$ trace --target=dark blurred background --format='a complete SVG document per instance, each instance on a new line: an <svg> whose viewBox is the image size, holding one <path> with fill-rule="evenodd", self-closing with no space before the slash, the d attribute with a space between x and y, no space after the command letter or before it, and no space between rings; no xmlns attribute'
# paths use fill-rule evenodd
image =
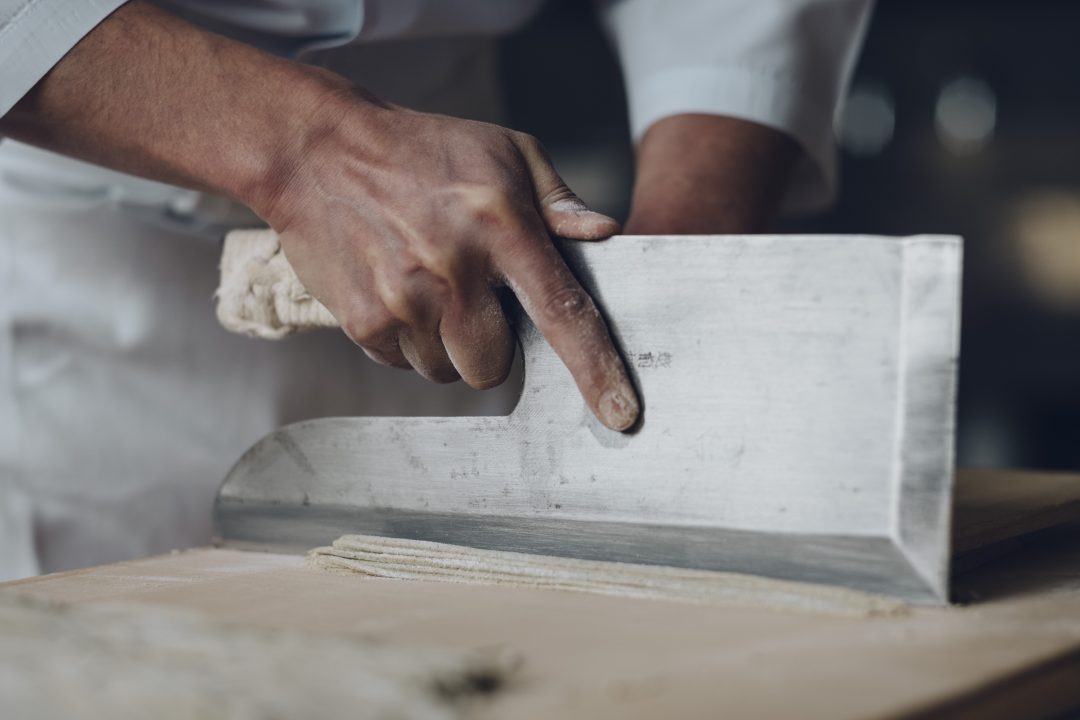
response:
<svg viewBox="0 0 1080 720"><path fill-rule="evenodd" d="M1080 3L1042 0L1011 2L895 0L878 3L837 132L842 152L841 187L834 207L818 216L783 220L778 232L891 234L952 233L965 237L962 349L957 460L963 465L1080 469L1080 44L1075 39ZM632 156L619 68L595 20L590 2L555 0L527 28L501 42L500 65L510 125L541 137L568 183L598 209L624 218L628 209Z"/></svg>

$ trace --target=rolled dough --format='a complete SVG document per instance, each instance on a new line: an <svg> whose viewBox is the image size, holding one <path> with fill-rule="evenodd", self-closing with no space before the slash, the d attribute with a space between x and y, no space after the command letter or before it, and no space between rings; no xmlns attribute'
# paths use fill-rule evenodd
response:
<svg viewBox="0 0 1080 720"><path fill-rule="evenodd" d="M404 647L300 631L213 623L194 613L135 605L73 606L9 593L0 593L0 692L4 718L115 720L154 718L158 720L269 720L281 718L334 719L357 717L402 720L451 720L467 714L469 699L499 687L515 666L512 656L435 647Z"/></svg>
<svg viewBox="0 0 1080 720"><path fill-rule="evenodd" d="M307 556L308 565L321 569L408 580L433 580L471 584L490 584L534 588L577 591L632 598L675 601L718 606L759 607L861 617L903 613L907 606L878 596L837 587L773 579L737 573L702 571L669 567L597 561L502 551L494 551L426 541L347 534L328 547L315 548Z"/></svg>

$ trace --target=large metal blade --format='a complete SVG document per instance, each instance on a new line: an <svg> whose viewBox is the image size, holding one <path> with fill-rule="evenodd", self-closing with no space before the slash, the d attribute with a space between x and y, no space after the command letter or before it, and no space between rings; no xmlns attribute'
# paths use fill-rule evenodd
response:
<svg viewBox="0 0 1080 720"><path fill-rule="evenodd" d="M695 236L691 237L617 237L602 243L564 244L561 248L603 310L644 398L644 421L632 435L609 432L590 415L566 369L526 319L518 323L526 370L520 402L509 416L472 418L328 418L288 426L261 440L236 464L219 492L215 514L217 541L228 546L302 551L350 532L434 540L483 547L589 558L737 571L844 585L935 604L947 600L955 380L957 367L961 241L956 237L788 236Z"/></svg>

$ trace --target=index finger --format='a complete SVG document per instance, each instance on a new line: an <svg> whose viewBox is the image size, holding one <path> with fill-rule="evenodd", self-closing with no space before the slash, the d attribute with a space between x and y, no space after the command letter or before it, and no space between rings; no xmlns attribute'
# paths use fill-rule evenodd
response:
<svg viewBox="0 0 1080 720"><path fill-rule="evenodd" d="M569 370L589 408L603 424L616 431L624 431L633 425L639 415L640 405L624 364L610 336L608 329L592 299L575 278L542 227L509 248L501 256L492 259L526 312Z"/></svg>

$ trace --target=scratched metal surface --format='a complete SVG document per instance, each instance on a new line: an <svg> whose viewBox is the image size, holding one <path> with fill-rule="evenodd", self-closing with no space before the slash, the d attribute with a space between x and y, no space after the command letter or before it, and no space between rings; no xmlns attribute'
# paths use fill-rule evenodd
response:
<svg viewBox="0 0 1080 720"><path fill-rule="evenodd" d="M564 244L564 253L604 311L645 400L644 420L635 434L621 435L603 428L586 410L566 369L526 319L518 323L526 370L520 402L509 416L474 418L327 418L288 426L259 441L234 467L220 490L215 514L217 541L223 545L301 550L349 531L433 539L482 547L750 572L846 585L933 604L947 600L954 402L958 339L961 241L956 237L788 236L688 237L621 237L599 244Z"/></svg>

